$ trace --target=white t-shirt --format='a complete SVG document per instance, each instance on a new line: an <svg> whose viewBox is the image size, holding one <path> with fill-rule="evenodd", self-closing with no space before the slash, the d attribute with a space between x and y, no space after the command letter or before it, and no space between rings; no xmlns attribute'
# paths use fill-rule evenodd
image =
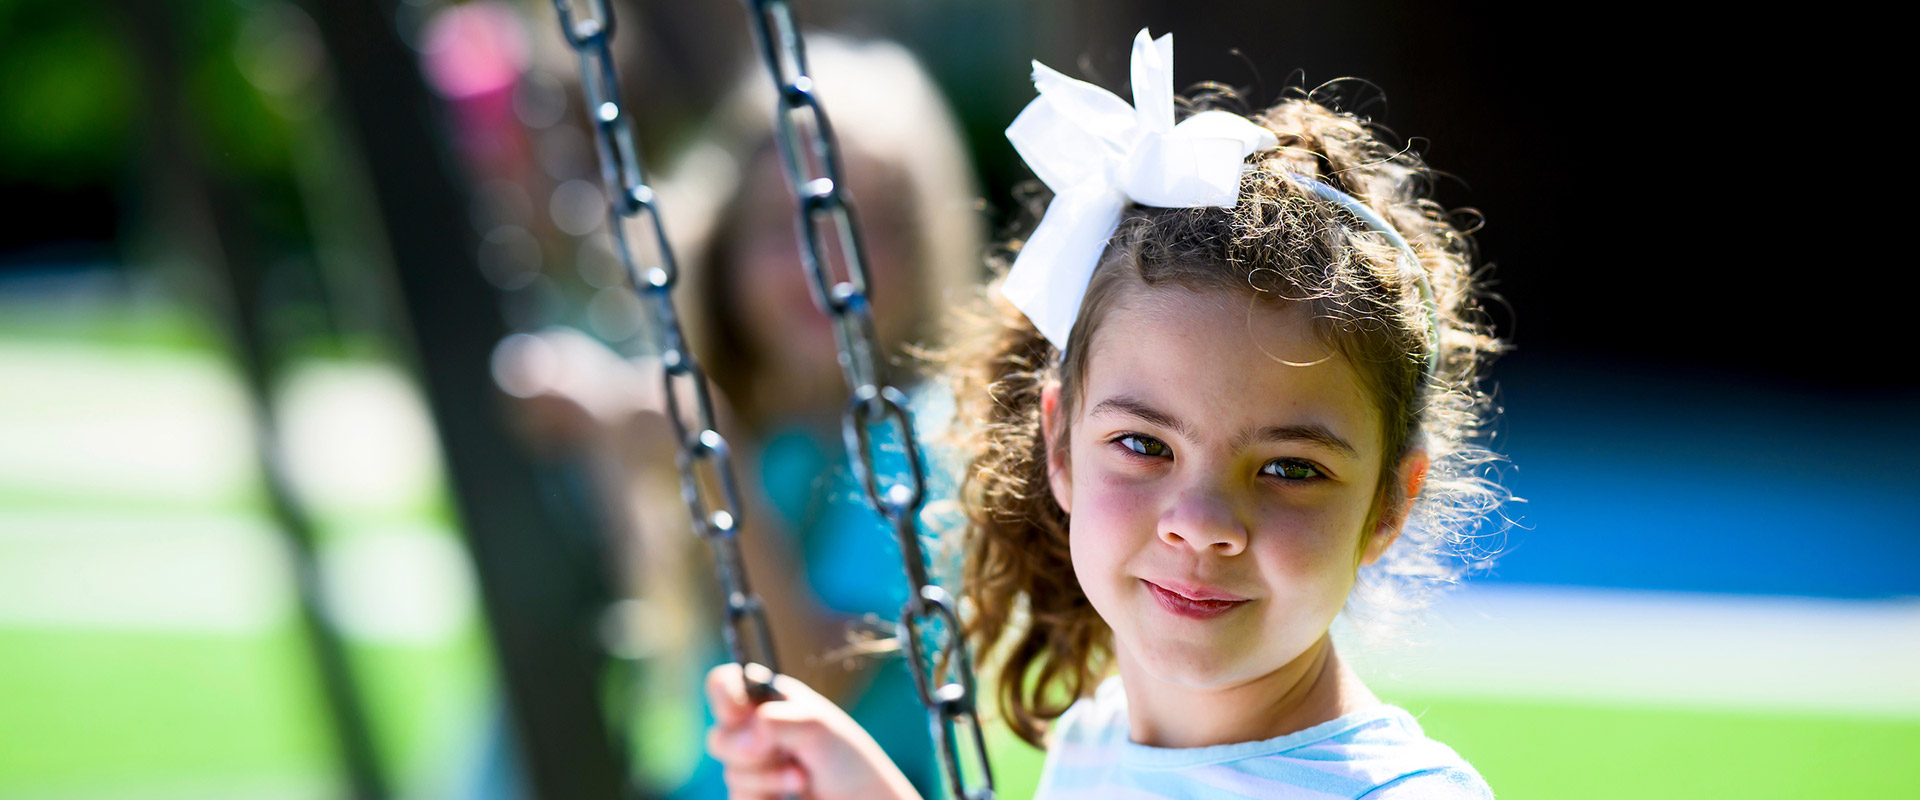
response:
<svg viewBox="0 0 1920 800"><path fill-rule="evenodd" d="M1449 747L1426 737L1412 715L1397 706L1381 705L1277 738L1211 747L1168 749L1130 742L1125 696L1117 676L1104 681L1093 697L1077 701L1056 723L1035 800L1118 800L1243 798L1321 800L1336 798L1379 800L1491 800L1493 793L1475 769Z"/></svg>

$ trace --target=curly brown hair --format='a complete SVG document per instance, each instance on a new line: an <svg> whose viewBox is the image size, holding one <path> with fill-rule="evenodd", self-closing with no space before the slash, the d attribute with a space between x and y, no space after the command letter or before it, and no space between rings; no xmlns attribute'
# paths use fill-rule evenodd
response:
<svg viewBox="0 0 1920 800"><path fill-rule="evenodd" d="M1050 493L1040 415L1042 389L1057 382L1062 409L1075 409L1094 337L1106 310L1133 288L1160 285L1238 293L1260 303L1306 303L1318 336L1355 367L1382 420L1386 455L1372 521L1405 509L1408 522L1387 556L1363 570L1348 615L1374 621L1418 608L1443 584L1455 582L1475 559L1471 544L1476 525L1505 498L1484 468L1494 457L1478 443L1490 402L1478 383L1486 358L1499 349L1482 312L1472 270L1476 255L1469 233L1429 197L1431 173L1416 154L1387 145L1364 120L1306 97L1289 98L1250 119L1277 134L1280 147L1250 155L1236 208L1127 208L1091 280L1064 356L994 290L939 357L956 382L955 444L967 462L960 494L967 520L955 541L969 613L965 633L977 652L997 668L999 713L1020 737L1040 747L1049 722L1095 687L1112 665L1112 637L1075 578L1068 545L1068 517ZM1428 375L1430 315L1415 283L1402 273L1396 247L1349 212L1315 197L1301 177L1328 183L1360 200L1392 225L1414 247L1438 303L1438 367ZM1424 446L1431 460L1424 488L1410 509L1395 471L1408 450ZM1181 103L1183 114L1238 104L1231 93L1212 88Z"/></svg>

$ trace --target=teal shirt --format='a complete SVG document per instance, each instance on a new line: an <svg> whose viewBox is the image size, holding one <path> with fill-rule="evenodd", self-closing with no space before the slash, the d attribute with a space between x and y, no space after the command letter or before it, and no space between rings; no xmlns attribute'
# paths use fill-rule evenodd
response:
<svg viewBox="0 0 1920 800"><path fill-rule="evenodd" d="M769 435L760 457L759 483L804 561L804 573L814 593L829 610L852 616L871 615L888 627L897 620L908 593L900 549L892 527L869 508L851 470L838 430L823 433L792 426ZM892 656L877 667L873 680L847 711L881 746L927 798L941 795L928 718L902 656ZM950 417L951 400L936 393L916 392L911 399L917 437ZM724 797L717 762L704 757L691 782L675 795L679 798ZM952 497L953 466L927 462L928 501ZM875 445L883 454L882 474L904 465L900 443L882 435ZM820 654L780 654L783 659ZM716 664L726 657L716 652Z"/></svg>

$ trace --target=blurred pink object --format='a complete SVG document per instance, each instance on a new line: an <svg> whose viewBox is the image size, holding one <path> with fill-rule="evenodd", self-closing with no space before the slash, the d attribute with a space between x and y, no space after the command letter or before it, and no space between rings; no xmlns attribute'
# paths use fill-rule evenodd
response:
<svg viewBox="0 0 1920 800"><path fill-rule="evenodd" d="M445 8L428 21L421 39L421 63L427 82L435 91L449 100L459 146L473 168L483 175L514 177L519 162L526 161L525 131L513 112L513 91L529 63L530 47L525 23L511 6L492 0L477 0Z"/></svg>
<svg viewBox="0 0 1920 800"><path fill-rule="evenodd" d="M510 7L497 2L478 0L446 8L429 21L421 40L423 65L429 84L442 95L456 100L484 94L511 87L526 68L529 57L529 43L522 21Z"/></svg>

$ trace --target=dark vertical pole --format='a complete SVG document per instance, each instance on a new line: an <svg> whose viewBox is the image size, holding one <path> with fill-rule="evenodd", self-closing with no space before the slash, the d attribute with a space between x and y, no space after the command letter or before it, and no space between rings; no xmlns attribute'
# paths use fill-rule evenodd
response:
<svg viewBox="0 0 1920 800"><path fill-rule="evenodd" d="M397 37L393 3L376 0L308 0L304 5L320 27L359 150L363 154L389 244L419 363L474 564L531 789L548 800L593 800L622 796L628 775L601 706L605 661L595 626L613 591L596 529L570 475L533 463L504 423L504 398L490 378L490 353L507 331L498 296L485 282L477 263L479 238L469 221L470 193L433 97L425 86L413 55Z"/></svg>
<svg viewBox="0 0 1920 800"><path fill-rule="evenodd" d="M349 661L346 643L328 615L329 604L317 554L317 538L312 519L294 493L279 439L280 426L271 397L274 369L267 347L261 282L265 268L245 216L244 199L228 188L211 191L212 220L220 250L209 259L228 290L227 327L250 401L257 458L272 517L290 546L301 621L312 651L353 797L363 800L383 800L391 795L378 756L378 749L356 676Z"/></svg>
<svg viewBox="0 0 1920 800"><path fill-rule="evenodd" d="M213 284L206 300L223 322L247 391L257 459L275 529L282 532L291 549L300 620L309 643L351 796L363 800L383 800L390 796L372 729L342 635L331 622L316 550L316 532L310 515L294 493L279 444L279 427L271 397L274 369L264 324L261 286L266 266L260 242L247 217L245 196L234 187L212 179L189 144L193 125L185 113L183 58L189 38L179 10L170 5L134 2L123 6L129 13L122 28L133 43L146 77L143 112L153 129L142 158L149 218L209 269Z"/></svg>

